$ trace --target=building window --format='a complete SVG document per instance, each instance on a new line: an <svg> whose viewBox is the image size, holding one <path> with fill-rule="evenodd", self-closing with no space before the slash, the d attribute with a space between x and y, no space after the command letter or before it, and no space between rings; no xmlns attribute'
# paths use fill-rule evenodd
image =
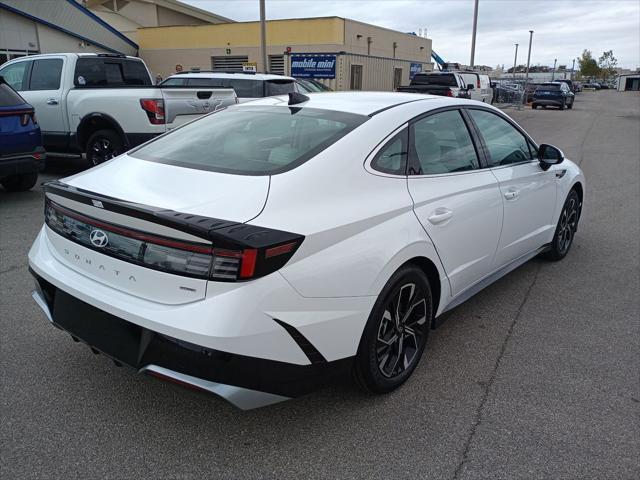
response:
<svg viewBox="0 0 640 480"><path fill-rule="evenodd" d="M362 81L363 69L362 65L351 65L351 71L350 90L362 90Z"/></svg>
<svg viewBox="0 0 640 480"><path fill-rule="evenodd" d="M402 78L402 68L394 68L394 72L393 91L397 90L397 88L401 86Z"/></svg>
<svg viewBox="0 0 640 480"><path fill-rule="evenodd" d="M283 75L285 74L284 63L284 55L270 55L268 58L269 67L268 72L272 74Z"/></svg>
<svg viewBox="0 0 640 480"><path fill-rule="evenodd" d="M218 72L243 72L243 64L248 62L248 56L218 56L216 57L212 57L212 70Z"/></svg>

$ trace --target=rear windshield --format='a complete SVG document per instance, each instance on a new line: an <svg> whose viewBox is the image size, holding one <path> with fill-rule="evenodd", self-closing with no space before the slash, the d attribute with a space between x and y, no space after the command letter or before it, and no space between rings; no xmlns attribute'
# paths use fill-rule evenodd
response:
<svg viewBox="0 0 640 480"><path fill-rule="evenodd" d="M431 85L452 86L457 86L456 77L452 74L435 74L419 75L419 74L414 76L412 83L415 84L427 84Z"/></svg>
<svg viewBox="0 0 640 480"><path fill-rule="evenodd" d="M368 119L366 116L332 111L305 108L257 107L233 107L204 117L155 140L132 152L133 157L182 167L246 175L269 175L292 169L321 152Z"/></svg>
<svg viewBox="0 0 640 480"><path fill-rule="evenodd" d="M538 86L537 91L556 91L561 89L560 85L556 85L544 85Z"/></svg>
<svg viewBox="0 0 640 480"><path fill-rule="evenodd" d="M133 59L105 57L86 57L77 59L74 77L74 84L78 87L109 87L132 86L151 86L152 84L148 71L142 61Z"/></svg>
<svg viewBox="0 0 640 480"><path fill-rule="evenodd" d="M26 102L10 87L4 83L0 83L0 107L20 105L24 104Z"/></svg>

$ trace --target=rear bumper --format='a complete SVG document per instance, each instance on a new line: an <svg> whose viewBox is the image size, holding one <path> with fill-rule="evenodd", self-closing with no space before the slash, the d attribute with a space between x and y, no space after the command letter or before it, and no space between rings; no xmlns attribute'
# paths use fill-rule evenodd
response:
<svg viewBox="0 0 640 480"><path fill-rule="evenodd" d="M45 150L41 147L39 147L32 152L0 156L0 177L5 177L13 175L32 173L42 171L45 167Z"/></svg>
<svg viewBox="0 0 640 480"><path fill-rule="evenodd" d="M564 103L564 99L548 98L533 98L533 104L544 106L560 106Z"/></svg>
<svg viewBox="0 0 640 480"><path fill-rule="evenodd" d="M311 392L335 375L348 370L351 364L351 359L307 365L298 365L223 352L182 341L139 326L94 307L66 293L32 271L37 285L33 298L54 326L69 333L73 339L87 344L96 353L102 353L115 361L137 369L141 373L147 373L205 390L220 396L242 409L255 408L284 400Z"/></svg>

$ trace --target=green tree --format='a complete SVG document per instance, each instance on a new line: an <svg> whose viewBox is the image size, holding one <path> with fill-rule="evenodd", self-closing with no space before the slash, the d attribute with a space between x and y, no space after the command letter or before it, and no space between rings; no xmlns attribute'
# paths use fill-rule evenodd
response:
<svg viewBox="0 0 640 480"><path fill-rule="evenodd" d="M597 77L600 73L600 69L590 50L585 49L582 54L578 59L579 66L580 72L583 77Z"/></svg>
<svg viewBox="0 0 640 480"><path fill-rule="evenodd" d="M602 56L598 60L598 65L601 71L602 78L606 81L616 73L617 63L617 59L613 55L612 50L603 52Z"/></svg>

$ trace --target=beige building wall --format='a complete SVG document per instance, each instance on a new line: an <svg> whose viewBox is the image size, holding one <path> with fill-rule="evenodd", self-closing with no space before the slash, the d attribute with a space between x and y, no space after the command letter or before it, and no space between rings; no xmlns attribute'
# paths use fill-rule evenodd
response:
<svg viewBox="0 0 640 480"><path fill-rule="evenodd" d="M395 58L416 61L420 60L431 63L431 39L415 36L352 20L345 19L344 51L374 56Z"/></svg>

